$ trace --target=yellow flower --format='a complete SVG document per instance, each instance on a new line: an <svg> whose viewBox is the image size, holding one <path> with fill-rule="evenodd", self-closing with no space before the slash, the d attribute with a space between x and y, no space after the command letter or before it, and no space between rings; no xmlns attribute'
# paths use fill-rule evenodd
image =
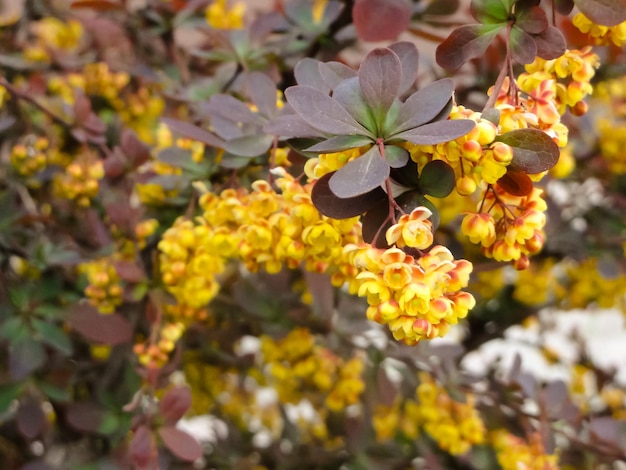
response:
<svg viewBox="0 0 626 470"><path fill-rule="evenodd" d="M227 5L227 0L214 0L212 4L208 6L205 12L206 20L210 26L216 29L239 29L243 28L243 22L245 11L245 7L244 3L237 3L229 9Z"/></svg>

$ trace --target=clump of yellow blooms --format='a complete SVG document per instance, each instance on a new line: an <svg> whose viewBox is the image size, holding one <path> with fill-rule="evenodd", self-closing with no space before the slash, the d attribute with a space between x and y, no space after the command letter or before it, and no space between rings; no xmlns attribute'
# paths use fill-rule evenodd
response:
<svg viewBox="0 0 626 470"><path fill-rule="evenodd" d="M322 392L325 396L324 404L330 411L339 412L349 406L357 403L365 386L361 376L364 366L362 358L356 357L346 361L334 354L331 350L315 344L315 339L308 329L297 328L281 340L275 340L267 336L261 336L261 352L263 365L268 371L268 383L274 386L282 403L297 403L308 396L314 401L313 396Z"/></svg>
<svg viewBox="0 0 626 470"><path fill-rule="evenodd" d="M558 464L558 456L553 454L546 454L541 435L537 432L531 434L528 438L528 442L512 434L505 430L498 430L490 433L490 439L495 449L498 462L503 470L557 470L560 468Z"/></svg>
<svg viewBox="0 0 626 470"><path fill-rule="evenodd" d="M158 335L158 339L144 343L139 343L135 344L133 350L140 364L148 369L160 369L168 362L169 355L174 349L177 342L185 331L185 327L182 322L165 323L160 329L154 330Z"/></svg>
<svg viewBox="0 0 626 470"><path fill-rule="evenodd" d="M85 65L80 73L70 73L60 76L59 75L50 77L47 82L48 90L52 93L61 96L65 102L72 104L74 101L74 89L78 88L90 96L99 96L104 98L117 107L122 108L125 100L120 100L119 95L122 91L130 82L130 77L128 73L111 71L107 63L101 62L90 63Z"/></svg>
<svg viewBox="0 0 626 470"><path fill-rule="evenodd" d="M157 219L147 219L137 224L135 228L135 234L139 248L142 249L146 247L147 238L154 234L158 227L159 223Z"/></svg>
<svg viewBox="0 0 626 470"><path fill-rule="evenodd" d="M25 177L29 177L42 170L46 167L47 161L46 152L49 146L49 142L47 138L43 137L36 137L32 136L25 139L24 142L16 144L11 150L10 160L11 164L18 174Z"/></svg>
<svg viewBox="0 0 626 470"><path fill-rule="evenodd" d="M123 288L122 282L116 271L113 261L113 257L109 256L81 264L78 270L86 276L89 284L85 289L85 295L88 297L90 304L97 308L101 313L109 314L114 312L116 307L122 304Z"/></svg>
<svg viewBox="0 0 626 470"><path fill-rule="evenodd" d="M590 82L600 64L598 55L592 52L591 45L579 50L568 50L561 56L555 59L548 60L538 57L531 63L525 66L526 72L519 76L517 82L521 90L528 95L531 106L527 108L547 123L556 118L549 109L555 106L558 113L562 115L569 108L574 115L583 115L588 108L583 99L594 91ZM545 116L549 120L544 120Z"/></svg>
<svg viewBox="0 0 626 470"><path fill-rule="evenodd" d="M596 89L598 102L594 103L598 105L603 104L606 111L598 116L596 120L596 127L599 137L600 148L602 156L606 161L611 172L618 175L626 174L626 155L623 151L626 141L626 78L617 78L612 80L602 82L598 84Z"/></svg>
<svg viewBox="0 0 626 470"><path fill-rule="evenodd" d="M66 167L64 172L56 174L54 180L54 190L56 195L61 198L73 201L80 207L89 207L93 198L98 194L99 188L99 180L104 177L104 169L102 160L96 160L90 161L84 160L73 162Z"/></svg>
<svg viewBox="0 0 626 470"><path fill-rule="evenodd" d="M213 28L227 30L243 28L243 23L245 11L245 4L240 2L235 4L229 8L227 4L227 0L214 0L206 9L205 14L207 23Z"/></svg>
<svg viewBox="0 0 626 470"><path fill-rule="evenodd" d="M356 148L334 153L325 154L321 154L317 157L307 160L305 167L305 172L308 178L312 180L320 178L326 174L340 169L348 163L363 154L368 149L367 145L366 147Z"/></svg>
<svg viewBox="0 0 626 470"><path fill-rule="evenodd" d="M422 373L420 377L420 384L416 390L416 399L396 400L393 406L378 405L375 410L373 418L373 426L375 430L377 441L382 442L394 438L398 432L408 439L416 439L422 428L436 443L442 450L454 455L462 455L469 451L472 445L481 445L484 441L485 427L475 407L475 397L470 393L466 395L467 401L463 403L453 400L442 386L438 385L428 374Z"/></svg>
<svg viewBox="0 0 626 470"><path fill-rule="evenodd" d="M573 17L572 22L582 33L588 34L596 45L608 45L612 44L618 47L622 47L626 40L626 21L613 26L609 26L599 25L594 23L582 13L579 12Z"/></svg>
<svg viewBox="0 0 626 470"><path fill-rule="evenodd" d="M27 45L24 49L24 57L29 60L40 62L50 62L49 48L53 48L69 52L75 51L78 47L84 32L84 28L79 21L72 19L65 22L53 17L46 17L32 25L32 31L36 39L34 43Z"/></svg>

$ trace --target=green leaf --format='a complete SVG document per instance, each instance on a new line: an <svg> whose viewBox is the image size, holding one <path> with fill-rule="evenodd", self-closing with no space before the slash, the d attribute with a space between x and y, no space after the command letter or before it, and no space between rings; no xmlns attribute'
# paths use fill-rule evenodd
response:
<svg viewBox="0 0 626 470"><path fill-rule="evenodd" d="M350 115L372 133L376 133L377 129L377 125L376 120L362 93L358 77L352 77L341 82L335 89L333 93L333 99L346 109Z"/></svg>
<svg viewBox="0 0 626 470"><path fill-rule="evenodd" d="M594 23L605 26L614 26L626 21L626 0L574 0L574 2L581 12Z"/></svg>
<svg viewBox="0 0 626 470"><path fill-rule="evenodd" d="M536 174L551 169L558 161L560 153L558 146L551 137L539 130L535 129L517 129L498 136L496 140L511 146L514 152L513 159L509 166L510 170L524 172L530 174Z"/></svg>
<svg viewBox="0 0 626 470"><path fill-rule="evenodd" d="M507 23L510 18L513 7L517 0L472 0L471 5L471 12L476 21L485 24Z"/></svg>
<svg viewBox="0 0 626 470"><path fill-rule="evenodd" d="M21 317L12 317L3 322L0 326L0 340L9 341L13 341L21 336L28 331L27 326L24 321Z"/></svg>
<svg viewBox="0 0 626 470"><path fill-rule="evenodd" d="M440 198L447 196L455 188L455 174L453 168L442 160L433 160L424 166L421 173L419 182L421 190L426 194Z"/></svg>
<svg viewBox="0 0 626 470"><path fill-rule="evenodd" d="M38 385L39 388L46 396L52 400L60 402L67 402L71 401L71 394L66 390L46 382L39 382Z"/></svg>
<svg viewBox="0 0 626 470"><path fill-rule="evenodd" d="M401 147L392 145L384 145L385 155L385 159L391 168L401 168L405 166L408 161L410 156L409 152L405 149Z"/></svg>
<svg viewBox="0 0 626 470"><path fill-rule="evenodd" d="M512 55L515 61L521 64L527 64L532 62L535 58L537 54L537 46L533 37L533 36L522 30L516 26L511 29L510 36L510 44Z"/></svg>
<svg viewBox="0 0 626 470"><path fill-rule="evenodd" d="M453 30L451 34L436 48L436 61L442 67L451 70L455 70L461 67L464 63L470 59L482 56L485 52L491 42L497 35L501 31L506 27L506 23L496 23L498 24L481 25L466 25Z"/></svg>
<svg viewBox="0 0 626 470"><path fill-rule="evenodd" d="M335 173L329 180L329 186L332 192L337 196L341 198L350 198L367 193L382 185L389 175L390 170L389 166L382 157L377 146L373 146L370 150L363 155L351 161Z"/></svg>
<svg viewBox="0 0 626 470"><path fill-rule="evenodd" d="M25 384L17 382L19 383L9 383L0 385L0 414L5 413L13 402L18 398L24 385Z"/></svg>
<svg viewBox="0 0 626 470"><path fill-rule="evenodd" d="M32 324L34 328L40 335L42 341L65 355L71 355L73 351L71 342L66 332L56 325L50 322L39 320L33 320Z"/></svg>

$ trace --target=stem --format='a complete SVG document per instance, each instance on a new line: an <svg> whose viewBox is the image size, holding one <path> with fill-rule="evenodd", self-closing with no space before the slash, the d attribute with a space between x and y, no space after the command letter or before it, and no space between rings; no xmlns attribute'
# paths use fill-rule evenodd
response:
<svg viewBox="0 0 626 470"><path fill-rule="evenodd" d="M506 78L508 72L507 67L503 67L500 71L493 88L492 94L490 95L488 100L483 109L482 112L484 112L489 109L494 108L498 96L502 88L504 82L505 76Z"/></svg>

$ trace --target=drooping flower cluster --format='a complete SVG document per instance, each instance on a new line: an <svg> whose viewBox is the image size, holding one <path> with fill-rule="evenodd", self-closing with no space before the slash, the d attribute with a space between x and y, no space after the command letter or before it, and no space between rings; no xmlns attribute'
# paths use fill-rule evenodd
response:
<svg viewBox="0 0 626 470"><path fill-rule="evenodd" d="M86 275L89 284L85 289L85 293L91 304L101 312L106 314L113 313L116 307L122 304L123 286L120 278L113 263L113 258L109 256L85 263L80 265L79 271Z"/></svg>
<svg viewBox="0 0 626 470"><path fill-rule="evenodd" d="M517 269L525 269L528 265L528 255L534 254L540 251L543 246L545 236L543 229L546 221L545 212L547 208L546 202L541 198L542 190L534 187L528 196L512 196L496 185L487 190L484 197L478 208L478 212L466 214L462 223L462 231L472 242L481 244L483 254L498 261L514 261Z"/></svg>
<svg viewBox="0 0 626 470"><path fill-rule="evenodd" d="M371 320L388 325L395 339L410 345L415 344L422 339L431 339L446 334L450 325L458 323L459 319L464 318L476 302L469 293L460 290L468 285L472 264L464 260L455 260L447 248L437 245L421 256L414 257L395 247L384 250L375 248L366 244L346 246L345 251L349 265L356 274L350 284L350 289L361 297L365 297L369 305L366 316Z"/></svg>
<svg viewBox="0 0 626 470"><path fill-rule="evenodd" d="M67 166L64 173L55 174L54 185L55 194L59 197L71 200L81 207L89 207L93 198L98 194L99 188L99 182L104 176L104 169L102 160L98 159L92 159L87 156L79 156L76 161Z"/></svg>

